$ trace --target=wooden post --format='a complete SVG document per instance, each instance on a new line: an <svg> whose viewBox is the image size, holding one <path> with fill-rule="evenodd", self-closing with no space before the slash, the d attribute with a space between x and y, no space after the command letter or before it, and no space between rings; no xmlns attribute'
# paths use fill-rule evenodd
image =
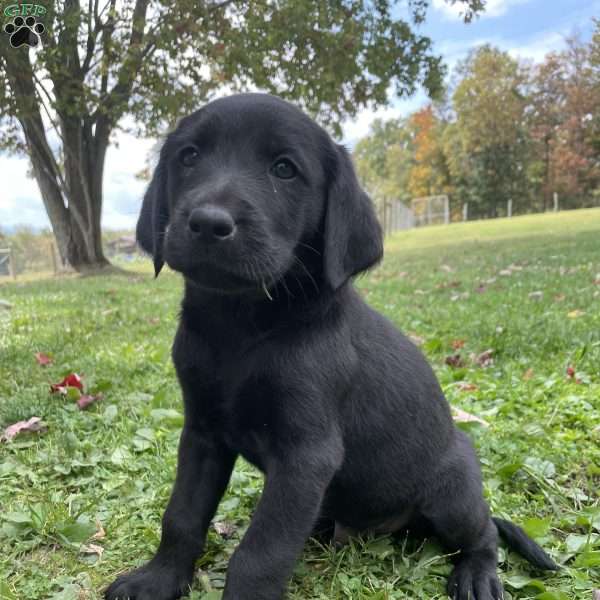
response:
<svg viewBox="0 0 600 600"><path fill-rule="evenodd" d="M462 215L463 221L467 221L468 219L468 202L464 202L463 205Z"/></svg>
<svg viewBox="0 0 600 600"><path fill-rule="evenodd" d="M14 257L12 248L9 248L8 258L9 266L9 270L10 274L15 281L17 277L16 270L14 262Z"/></svg>
<svg viewBox="0 0 600 600"><path fill-rule="evenodd" d="M431 198L427 198L427 225L430 225L431 223Z"/></svg>
<svg viewBox="0 0 600 600"><path fill-rule="evenodd" d="M449 224L450 220L449 207L449 200L448 196L446 196L444 202L444 222L445 224Z"/></svg>
<svg viewBox="0 0 600 600"><path fill-rule="evenodd" d="M53 271L54 275L56 275L58 271L57 268L57 264L54 241L50 238L49 243L50 248L49 249L52 263Z"/></svg>
<svg viewBox="0 0 600 600"><path fill-rule="evenodd" d="M510 218L512 217L512 206L513 202L510 198L507 202L507 217Z"/></svg>
<svg viewBox="0 0 600 600"><path fill-rule="evenodd" d="M559 208L558 200L558 196L557 192L554 192L553 196L554 208L554 212L558 212Z"/></svg>

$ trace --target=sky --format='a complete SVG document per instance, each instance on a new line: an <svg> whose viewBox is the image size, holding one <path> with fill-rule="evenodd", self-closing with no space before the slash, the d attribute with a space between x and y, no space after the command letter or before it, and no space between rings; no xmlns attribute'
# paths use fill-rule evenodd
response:
<svg viewBox="0 0 600 600"><path fill-rule="evenodd" d="M451 6L443 0L432 0L426 21L421 27L421 31L431 37L436 51L451 69L473 48L486 43L496 46L516 57L537 62L541 61L547 52L559 50L563 47L567 36L577 32L588 40L593 27L592 17L600 17L600 0L487 0L487 11L468 25L460 18L458 6ZM134 175L146 166L148 157L156 144L156 140L139 138L123 133L116 133L116 144L110 147L106 157L102 224L105 229L130 229L134 227L146 183L136 180ZM37 228L49 226L36 182L28 176L29 163L26 158L11 157L0 152L0 229L25 224ZM408 115L428 102L422 90L410 98L401 100L391 98L389 107L374 111L366 108L343 126L343 142L350 147L359 139L368 133L370 124L377 118L395 118Z"/></svg>

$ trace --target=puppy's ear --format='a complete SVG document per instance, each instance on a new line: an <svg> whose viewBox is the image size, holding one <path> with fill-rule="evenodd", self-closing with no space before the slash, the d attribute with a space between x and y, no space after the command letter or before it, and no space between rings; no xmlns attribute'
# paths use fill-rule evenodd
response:
<svg viewBox="0 0 600 600"><path fill-rule="evenodd" d="M351 277L369 268L379 261L383 255L383 239L381 227L377 219L372 202L359 185L351 160L346 150L341 146L336 146L336 155L329 185L324 227L324 272L325 278L333 289L337 289Z"/></svg>
<svg viewBox="0 0 600 600"><path fill-rule="evenodd" d="M153 256L155 276L159 274L164 264L163 253L163 245L165 233L169 220L169 212L167 192L167 170L162 151L161 158L154 172L150 183L144 196L140 214L137 224L136 233L137 240L142 249Z"/></svg>

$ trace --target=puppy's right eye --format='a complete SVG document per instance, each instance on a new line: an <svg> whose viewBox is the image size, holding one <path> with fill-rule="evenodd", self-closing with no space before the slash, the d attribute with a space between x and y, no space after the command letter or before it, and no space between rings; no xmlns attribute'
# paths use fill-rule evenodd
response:
<svg viewBox="0 0 600 600"><path fill-rule="evenodd" d="M197 161L199 157L199 153L198 149L194 146L189 146L182 149L179 154L179 161L183 166L190 167L194 165Z"/></svg>

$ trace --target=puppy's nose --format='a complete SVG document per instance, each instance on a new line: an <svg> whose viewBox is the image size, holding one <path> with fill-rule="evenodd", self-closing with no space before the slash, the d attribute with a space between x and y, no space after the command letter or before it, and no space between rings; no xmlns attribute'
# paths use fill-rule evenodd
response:
<svg viewBox="0 0 600 600"><path fill-rule="evenodd" d="M209 241L216 241L228 239L234 236L236 227L233 219L230 213L223 209L215 206L205 206L196 208L189 214L188 225L191 231L195 233L200 234Z"/></svg>

